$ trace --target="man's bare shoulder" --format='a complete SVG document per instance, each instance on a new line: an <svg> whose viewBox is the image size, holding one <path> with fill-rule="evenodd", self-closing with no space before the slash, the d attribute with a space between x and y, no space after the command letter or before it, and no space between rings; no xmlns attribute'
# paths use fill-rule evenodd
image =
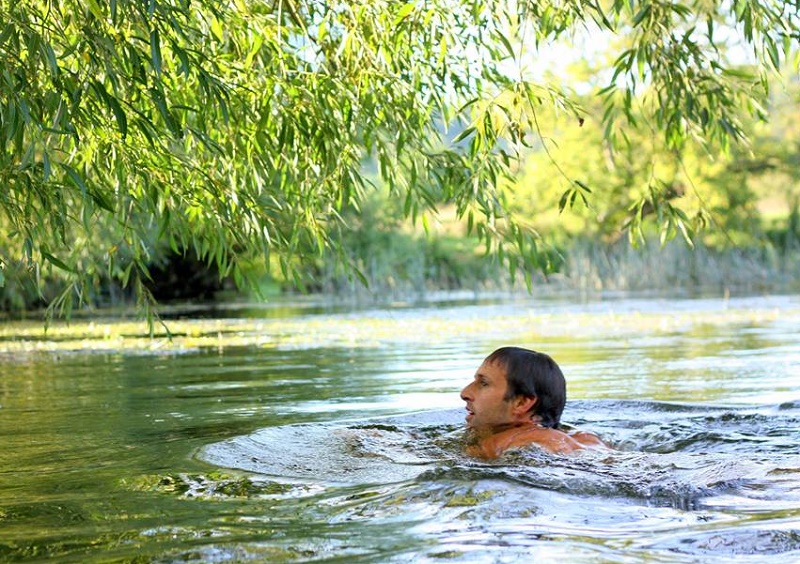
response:
<svg viewBox="0 0 800 564"><path fill-rule="evenodd" d="M533 446L541 448L549 452L559 454L567 454L587 448L608 448L601 439L592 433L577 431L567 433L560 430L535 426L521 428L511 428L480 439L474 444L467 447L466 454L485 459L496 459L509 449Z"/></svg>
<svg viewBox="0 0 800 564"><path fill-rule="evenodd" d="M583 447L593 448L592 447L607 449L610 448L600 437L592 433L585 431L576 430L569 432L569 436Z"/></svg>

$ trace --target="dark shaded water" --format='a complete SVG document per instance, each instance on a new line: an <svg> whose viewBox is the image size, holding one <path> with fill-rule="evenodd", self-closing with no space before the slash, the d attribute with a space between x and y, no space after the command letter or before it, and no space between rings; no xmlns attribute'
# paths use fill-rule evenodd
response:
<svg viewBox="0 0 800 564"><path fill-rule="evenodd" d="M580 304L528 300L457 303L358 312L304 309L285 321L310 328L286 345L164 352L8 354L0 358L0 560L63 561L205 561L515 562L523 558L591 562L795 561L800 552L800 298L780 297L729 300L618 300ZM492 464L466 459L459 450L463 413L457 393L486 354L501 344L519 344L550 352L564 368L571 396L564 421L599 433L618 448L611 453L558 457L532 450L518 452Z"/></svg>

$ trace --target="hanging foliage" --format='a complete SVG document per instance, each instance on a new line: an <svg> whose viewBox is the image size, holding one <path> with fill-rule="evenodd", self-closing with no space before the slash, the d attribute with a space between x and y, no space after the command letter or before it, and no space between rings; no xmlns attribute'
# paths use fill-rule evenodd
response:
<svg viewBox="0 0 800 564"><path fill-rule="evenodd" d="M605 103L605 136L612 145L624 143L625 124L648 118L673 148L695 137L723 146L742 137L739 115L760 112L768 72L782 65L798 43L798 2L725 2L614 1L436 0L325 0L145 0L9 0L0 9L0 263L37 276L55 272L70 285L51 305L69 310L75 299L87 299L98 280L106 276L137 289L144 306L151 302L144 285L149 262L160 247L195 255L244 285L248 264L273 256L287 278L304 257L337 252L343 210L358 208L376 175L401 202L406 216L423 219L444 203L452 203L487 249L513 269L547 268L537 252L536 232L509 219L499 187L515 170L519 147L536 142L536 108L557 106L581 119L581 110L556 86L511 70L538 52L583 28L624 45L608 71L608 84L599 93ZM753 62L746 70L725 60L723 45L741 40ZM591 188L574 183L561 207L590 197ZM665 222L670 233L682 224Z"/></svg>

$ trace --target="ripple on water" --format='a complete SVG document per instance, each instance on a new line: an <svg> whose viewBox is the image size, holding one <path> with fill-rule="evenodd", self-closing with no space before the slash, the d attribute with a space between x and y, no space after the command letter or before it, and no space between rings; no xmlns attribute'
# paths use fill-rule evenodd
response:
<svg viewBox="0 0 800 564"><path fill-rule="evenodd" d="M427 554L431 560L471 561L472 557L507 559L524 550L548 560L555 557L553 539L565 539L573 557L578 551L591 561L694 561L714 555L729 558L752 555L792 560L800 551L797 522L800 515L800 401L788 401L779 405L743 408L636 401L595 400L570 403L571 424L597 432L616 448L608 451L587 451L568 456L553 455L535 448L517 449L496 461L484 462L464 456L463 410L452 410L325 424L307 424L268 428L205 447L198 455L207 462L303 485L315 518L332 526L354 522L370 527L402 523L411 539L430 539L436 553L413 552L418 560Z"/></svg>
<svg viewBox="0 0 800 564"><path fill-rule="evenodd" d="M582 414L602 412L617 414L616 420L588 426L613 442L618 449L605 452L591 451L569 456L553 455L531 447L512 452L495 462L484 463L464 456L460 409L331 424L304 424L262 429L252 434L209 445L202 450L199 457L218 466L241 469L262 474L323 483L382 484L411 480L464 479L503 479L532 487L577 495L635 499L656 505L690 508L716 496L733 495L756 502L786 496L788 491L800 490L800 459L796 446L800 441L797 409L785 406L755 410L629 402L625 407L636 412L625 418L617 401L612 411L600 401L570 406L580 423ZM800 493L792 493L791 498L800 502Z"/></svg>

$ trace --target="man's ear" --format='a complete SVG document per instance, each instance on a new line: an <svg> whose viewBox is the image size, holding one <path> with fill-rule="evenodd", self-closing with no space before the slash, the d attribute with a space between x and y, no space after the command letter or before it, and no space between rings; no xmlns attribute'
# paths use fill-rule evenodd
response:
<svg viewBox="0 0 800 564"><path fill-rule="evenodd" d="M528 414L538 402L538 396L531 396L517 395L514 399L513 409L514 413L522 416Z"/></svg>

